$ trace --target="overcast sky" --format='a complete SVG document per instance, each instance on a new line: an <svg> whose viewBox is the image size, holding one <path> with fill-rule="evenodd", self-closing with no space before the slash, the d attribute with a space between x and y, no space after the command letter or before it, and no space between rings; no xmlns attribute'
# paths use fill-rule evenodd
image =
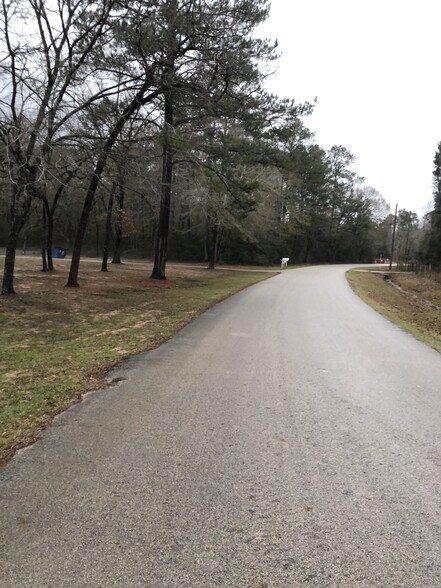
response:
<svg viewBox="0 0 441 588"><path fill-rule="evenodd" d="M280 96L293 98L298 102L317 99L314 114L304 122L316 135L316 142L325 149L342 144L357 158L352 170L365 177L365 183L377 189L393 208L398 205L421 215L432 200L432 181L433 159L437 145L441 140L441 2L437 0L296 0L271 0L271 18L259 29L259 36L277 38L282 56L275 66L278 70L268 83L268 89Z"/></svg>

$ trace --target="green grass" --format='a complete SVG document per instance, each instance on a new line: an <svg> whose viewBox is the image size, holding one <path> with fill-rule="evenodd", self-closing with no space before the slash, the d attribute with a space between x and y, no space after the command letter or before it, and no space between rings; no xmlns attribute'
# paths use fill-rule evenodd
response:
<svg viewBox="0 0 441 588"><path fill-rule="evenodd" d="M156 282L148 279L148 272L142 264L135 263L113 266L108 274L101 274L93 264L83 264L79 290L63 288L67 269L66 263L54 274L42 275L33 260L25 263L19 260L17 284L18 295L0 299L0 461L9 458L16 449L34 440L38 430L47 425L53 416L78 400L84 391L103 387L103 374L122 359L134 353L155 348L195 317L215 303L256 282L271 277L272 273L172 269L168 281Z"/></svg>

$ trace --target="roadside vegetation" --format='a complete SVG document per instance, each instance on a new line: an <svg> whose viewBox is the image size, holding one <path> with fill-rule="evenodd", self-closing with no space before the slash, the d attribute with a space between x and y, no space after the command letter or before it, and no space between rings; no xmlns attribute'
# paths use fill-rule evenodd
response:
<svg viewBox="0 0 441 588"><path fill-rule="evenodd" d="M366 302L387 318L422 341L428 344L437 350L441 352L441 284L435 280L412 273L405 273L382 271L368 271L350 270L347 275L349 283L355 292Z"/></svg>
<svg viewBox="0 0 441 588"><path fill-rule="evenodd" d="M250 285L275 274L245 271L209 271L204 268L171 267L166 282L149 279L151 267L147 263L133 262L113 266L107 274L99 273L99 264L92 261L82 261L82 289L63 288L69 268L67 260L59 261L57 272L42 274L38 259L19 258L16 273L17 296L0 298L0 463L6 461L18 448L35 440L39 430L47 425L55 415L79 400L83 392L105 386L103 376L108 369L129 355L157 347L191 320L213 304Z"/></svg>

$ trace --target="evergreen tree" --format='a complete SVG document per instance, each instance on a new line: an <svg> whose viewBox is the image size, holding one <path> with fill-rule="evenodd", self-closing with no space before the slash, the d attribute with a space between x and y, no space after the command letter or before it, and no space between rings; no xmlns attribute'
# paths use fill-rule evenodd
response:
<svg viewBox="0 0 441 588"><path fill-rule="evenodd" d="M416 257L418 240L419 226L419 220L417 214L401 208L398 212L396 235L396 248L398 261L403 261L407 262Z"/></svg>
<svg viewBox="0 0 441 588"><path fill-rule="evenodd" d="M433 174L433 190L434 206L433 210L430 214L430 219L431 225L429 237L428 251L425 257L430 263L441 264L441 142L439 142L433 161L434 165Z"/></svg>

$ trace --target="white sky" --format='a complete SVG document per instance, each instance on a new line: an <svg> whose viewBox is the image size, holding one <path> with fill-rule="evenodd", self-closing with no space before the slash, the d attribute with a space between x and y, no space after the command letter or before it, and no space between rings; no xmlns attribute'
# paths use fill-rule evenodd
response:
<svg viewBox="0 0 441 588"><path fill-rule="evenodd" d="M432 181L433 159L441 134L441 2L435 0L271 0L271 17L258 31L259 36L277 39L282 56L275 66L278 71L268 82L268 90L281 96L294 98L297 102L317 100L314 114L304 122L316 135L316 142L327 150L333 145L344 145L357 159L352 169L365 178L365 183L376 188L394 209L396 204L421 215L432 200Z"/></svg>

